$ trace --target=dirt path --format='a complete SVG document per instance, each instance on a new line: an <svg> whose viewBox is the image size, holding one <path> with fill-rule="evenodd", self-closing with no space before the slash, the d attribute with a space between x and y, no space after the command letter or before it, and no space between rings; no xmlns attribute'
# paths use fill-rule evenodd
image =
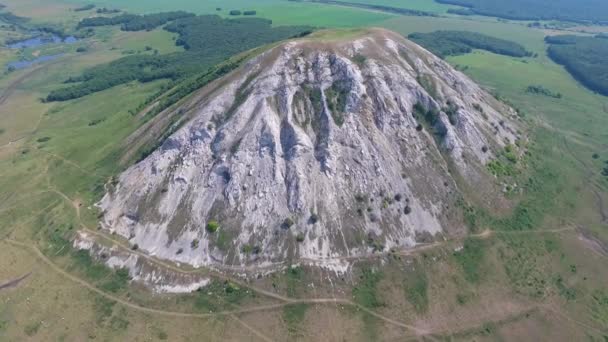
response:
<svg viewBox="0 0 608 342"><path fill-rule="evenodd" d="M57 154L40 149L37 151L47 155L53 158L59 159L82 172L84 174L89 175L93 175L96 177L106 179L97 173L97 172L85 169L78 164L64 157Z"/></svg>
<svg viewBox="0 0 608 342"><path fill-rule="evenodd" d="M266 305L262 305L254 307L234 310L225 310L212 313L187 313L154 309L141 306L130 302L101 290L88 282L69 273L55 264L35 246L14 240L8 239L4 239L3 241L14 246L20 247L34 253L36 257L49 266L52 270L66 278L108 299L135 310L143 312L176 317L201 318L205 318L243 314L277 309L288 305L301 304L325 304L334 305L339 304L352 306L377 318L390 324L410 330L420 335L426 335L430 333L425 330L390 318L362 306L347 299L329 298L295 299L275 295L279 298L283 298L283 303ZM243 285L251 289L255 289L248 285Z"/></svg>
<svg viewBox="0 0 608 342"><path fill-rule="evenodd" d="M87 227L80 219L80 205L64 193L56 189L50 189L55 193L71 204L75 209L82 229L89 233L102 238L120 248L144 258L156 264L179 273L205 273L224 280L228 280L264 296L281 301L281 303L242 309L222 311L214 313L194 314L160 310L143 307L129 302L100 290L93 285L68 273L56 265L49 259L36 247L12 240L5 241L31 250L55 271L103 296L136 310L171 316L207 318L217 316L230 316L261 311L278 309L288 305L299 304L309 304L344 305L351 306L389 324L409 330L420 336L433 339L429 331L388 317L360 305L348 299L334 298L319 298L297 299L291 298L253 286L240 280L211 269L203 270L199 269L193 270L185 270L166 262L159 260L139 251L134 251L129 247L111 237ZM504 231L485 230L480 233L466 236L472 238L486 239L498 234L531 234L556 233L574 230L574 227L563 227L558 229L544 230ZM447 240L423 245L413 248L392 252L400 255L411 255L421 251L439 247L462 240ZM270 340L260 332L247 325L243 325L262 340ZM365 258L377 258L383 256L381 252L379 255L370 255Z"/></svg>
<svg viewBox="0 0 608 342"><path fill-rule="evenodd" d="M24 275L20 277L6 282L2 284L0 284L0 290L6 289L18 286L20 282L24 280L31 275L31 272L29 272Z"/></svg>
<svg viewBox="0 0 608 342"><path fill-rule="evenodd" d="M539 306L542 309L557 316L562 319L575 324L589 331L593 331L601 335L605 335L608 331L608 330L604 329L599 329L582 322L564 314L560 311L549 304L543 304Z"/></svg>
<svg viewBox="0 0 608 342"><path fill-rule="evenodd" d="M194 318L211 318L221 316L227 316L233 319L264 341L273 341L260 331L238 318L237 315L265 311L275 310L289 305L300 304L308 304L345 305L352 306L361 311L371 315L387 323L412 331L419 337L423 337L434 341L438 340L433 336L448 334L450 332L433 332L408 324L390 318L362 306L347 299L331 298L293 299L288 299L282 303L267 305L262 305L254 307L234 310L226 310L213 313L187 313L155 309L144 307L133 303L103 291L86 281L70 274L55 264L42 253L37 247L13 240L6 239L1 241L3 241L14 246L20 247L34 253L36 257L46 264L55 272L72 281L105 298L137 311L154 314L173 317ZM574 323L589 330L602 334L607 332L570 317L549 305L540 305L539 308L554 314L563 319ZM6 284L18 282L30 275L29 273L20 278L12 281Z"/></svg>
<svg viewBox="0 0 608 342"><path fill-rule="evenodd" d="M34 68L16 79L7 86L0 96L0 105L4 104L6 101L23 82L40 71L44 70L53 63L48 64L42 65Z"/></svg>

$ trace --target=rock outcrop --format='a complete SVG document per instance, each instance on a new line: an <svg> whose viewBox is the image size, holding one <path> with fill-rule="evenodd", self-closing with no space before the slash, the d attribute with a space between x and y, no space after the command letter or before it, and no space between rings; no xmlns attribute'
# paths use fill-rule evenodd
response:
<svg viewBox="0 0 608 342"><path fill-rule="evenodd" d="M123 173L115 186L111 186L99 205L103 211L102 227L127 238L141 250L158 257L193 265L231 269L270 268L290 262L306 261L330 267L341 267L338 261L396 248L407 248L422 240L446 233L459 223L455 203L460 197L460 186L474 184L488 178L485 165L496 151L517 139L513 111L497 101L468 78L424 49L394 33L382 30L372 30L347 38L315 37L286 42L263 53L223 79L210 85L198 99L191 119L165 141L159 149Z"/></svg>

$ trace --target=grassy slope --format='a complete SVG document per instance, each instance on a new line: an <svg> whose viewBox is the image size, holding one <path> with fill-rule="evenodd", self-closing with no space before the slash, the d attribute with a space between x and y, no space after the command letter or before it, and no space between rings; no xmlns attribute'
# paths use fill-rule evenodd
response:
<svg viewBox="0 0 608 342"><path fill-rule="evenodd" d="M385 27L407 34L413 32L425 32L443 29L465 29L512 40L539 54L538 58L517 59L479 51L467 55L448 58L450 63L459 67L475 80L522 110L536 129L529 168L520 176L520 185L530 176L535 182L535 187L528 189L522 201L536 218L515 216L505 221L506 227L516 228L533 221L535 229L551 229L572 225L593 233L604 241L608 241L608 232L601 220L598 197L606 197L607 181L600 174L604 160L608 159L605 149L608 139L605 128L608 123L608 98L594 94L580 85L562 68L546 58L542 31L533 30L519 24L466 20L455 18L395 18L383 23ZM606 312L606 304L598 305L598 293L605 293L606 271L598 271L596 263L603 258L597 256L597 251L582 243L576 231L568 233L515 236L504 234L486 246L486 254L497 253L493 268L486 268L489 274L505 272L497 283L511 286L516 294L538 303L559 307L567 314L598 327L603 322L595 312ZM525 93L526 86L539 83L565 96L561 99ZM503 329L490 329L490 332L469 332L477 335L511 336ZM542 330L548 335L549 326L555 326L555 322L545 322L536 329L527 328L535 334ZM457 256L465 271L469 267L478 268ZM581 328L573 325L563 331L570 334ZM599 158L593 160L592 153L599 153Z"/></svg>
<svg viewBox="0 0 608 342"><path fill-rule="evenodd" d="M593 326L608 322L608 307L596 304L593 296L607 276L601 258L582 246L574 231L565 233L516 236L497 236L482 244L471 244L472 248L483 248L483 262L464 256L453 257L453 246L422 256L428 281L416 280L419 275L395 262L385 274L391 274L376 285L378 309L389 316L414 322L426 316L424 323L442 330L449 327L462 332L454 337L466 340L474 336L514 337L511 325L534 322L533 326L520 329L547 337L551 333L576 339L581 328L569 321L563 322L542 310L520 321L523 304L539 307L550 305ZM120 52L147 45L170 50L171 44L155 32L141 36L109 30L87 53L62 62L26 79L10 101L0 107L0 115L15 123L0 137L3 141L17 130L26 131L41 117L40 127L31 138L0 150L0 235L13 231L14 238L37 240L53 229L67 230L75 224L73 209L58 196L40 191L56 188L84 202L83 208L91 205L102 181L116 171L112 157L120 147L119 141L139 124L126 112L158 88L158 84L131 84L68 103L45 105L34 100L58 85L67 73L76 73L87 66L120 56ZM403 33L444 29L467 29L517 41L542 56L537 59L520 60L481 52L449 59L451 63L469 67L466 73L521 108L531 120L541 119L552 127L541 131L537 137L534 159L559 170L560 181L530 172L542 183L559 183L560 192L555 196L553 192L535 194L540 202L550 202L548 215L537 228L550 229L574 221L606 238L606 228L600 224L595 201L588 188L590 180L604 186L598 175L601 163L608 158L601 147L606 143L606 98L592 94L577 84L563 69L546 59L543 53L542 33L514 24L444 18L393 17L382 24ZM10 340L26 338L81 340L95 336L104 339L128 339L137 335L159 340L166 334L171 338L236 339L251 335L231 320L196 321L145 315L100 300L81 287L55 275L30 255L12 247L2 245L0 267L9 279L20 275L21 271L34 270L36 274L20 288L0 294L0 299L12 298L11 304L0 309L0 336ZM273 336L281 336L284 330L269 323L286 319L269 314L249 318L248 322ZM540 83L565 95L561 100L525 94L527 85ZM515 323L483 323L502 319L490 305L513 309ZM366 333L361 336L362 341L372 333L402 333L373 327L380 323L363 316ZM339 326L346 327L351 318L332 312L328 317ZM297 13L288 13L283 20L311 20ZM21 73L0 79L0 86L13 82ZM318 323L297 329L311 336ZM565 289L575 288L576 304L567 298ZM290 329L305 317L300 311L290 323ZM591 167L591 174L573 157L572 152ZM483 266L483 277L471 276L470 271ZM328 16L312 20L330 22L333 9L323 13ZM590 159L593 151L603 154L599 161ZM172 298L163 303L183 309ZM544 297L537 298L533 292L540 288ZM36 142L40 137L50 137L49 142ZM105 119L93 127L88 124L98 119ZM480 255L477 249L468 249L473 256ZM567 136L570 152L562 143ZM358 24L370 23L367 15ZM557 276L566 280L558 287ZM518 272L504 265L516 265ZM61 316L53 308L63 308ZM428 296L429 304L419 299ZM479 329L467 329L478 323ZM1 324L12 320L18 324ZM278 6L275 15L282 16Z"/></svg>

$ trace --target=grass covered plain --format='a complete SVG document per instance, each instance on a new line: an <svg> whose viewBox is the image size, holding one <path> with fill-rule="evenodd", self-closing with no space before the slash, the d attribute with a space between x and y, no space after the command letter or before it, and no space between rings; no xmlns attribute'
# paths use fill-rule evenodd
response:
<svg viewBox="0 0 608 342"><path fill-rule="evenodd" d="M322 282L323 286L309 287L313 279L326 279L329 274L297 268L254 284L293 298L344 297L383 315L433 332L438 339L470 340L475 339L604 340L608 311L605 259L597 241L608 241L608 234L601 213L608 183L600 173L608 156L605 148L608 98L591 93L545 55L544 32L518 24L448 18L396 17L356 10L362 17L348 17L349 25L381 24L404 34L449 29L468 30L518 42L540 56L536 58L515 58L479 51L446 59L504 100L519 108L532 128L529 157L517 163L517 173L495 181L520 183L524 192L511 194L515 209L495 214L474 206L469 215L476 234L464 242L457 240L416 254L414 259L395 254L387 256L385 265L362 266L354 277ZM152 295L137 286L124 286L125 275L100 267L81 255L71 255L68 238L80 226L72 200L78 202L84 223L94 228L97 220L93 204L103 192L103 184L120 170L116 161L122 150L121 140L142 123L128 112L162 87L164 80L145 84L131 82L81 99L49 104L36 101L50 91L62 87L66 74L79 74L88 67L114 60L148 45L170 52L174 47L171 37L159 30L144 33L122 32L110 27L84 43L90 48L84 53L68 52L63 58L41 70L24 70L0 77L0 88L15 90L0 107L0 141L0 235L40 248L59 270L53 268L28 248L0 240L0 279L13 279L32 272L18 287L0 291L0 340L79 340L241 340L259 333L280 340L355 340L416 338L412 330L391 325L356 308L337 305L292 305L269 311L204 318L178 317L134 309L125 302L162 310L203 313L220 308L275 303L266 299L242 295L243 288L216 281L211 291L185 296ZM73 5L45 3L34 10L32 0L5 0L20 14L31 10L37 22L71 20ZM298 13L281 13L278 6L274 15L289 23L335 22L344 8L313 6L327 17L312 19ZM525 92L530 85L544 86L563 95L561 99ZM349 32L322 33L327 40L348 36ZM61 270L93 286L88 287L65 276ZM115 296L121 302L102 296L93 289ZM214 2L192 4L196 6L216 6ZM140 6L141 2L132 2L123 6ZM9 145L11 137L24 137ZM158 7L172 4L158 1ZM103 6L120 5L106 1Z"/></svg>
<svg viewBox="0 0 608 342"><path fill-rule="evenodd" d="M176 10L184 10L198 14L218 14L224 16L229 16L229 11L234 9L241 10L256 10L257 16L273 20L274 26L287 25L309 25L323 27L345 27L371 25L392 17L392 15L338 6L330 6L319 4L286 1L282 0L261 0L253 2L245 0L230 0L226 1L214 0L207 1L185 0L178 0L170 2L159 0L125 2L118 0L86 1L79 0L63 1L67 4L81 5L85 3L94 3L101 7L119 8L134 13L151 13ZM216 8L222 8L218 12Z"/></svg>

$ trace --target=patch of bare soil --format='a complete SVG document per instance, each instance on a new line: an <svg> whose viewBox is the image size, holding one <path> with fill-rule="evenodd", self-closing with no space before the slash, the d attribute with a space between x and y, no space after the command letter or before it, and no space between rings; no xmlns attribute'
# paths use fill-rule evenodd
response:
<svg viewBox="0 0 608 342"><path fill-rule="evenodd" d="M583 245L591 250L595 253L604 256L608 256L608 245L604 242L596 237L590 232L582 228L577 229L578 235L577 233L578 238L583 244Z"/></svg>
<svg viewBox="0 0 608 342"><path fill-rule="evenodd" d="M16 287L24 280L31 275L31 272L29 272L24 275L20 277L8 281L1 284L0 285L0 290L8 289L11 288Z"/></svg>

